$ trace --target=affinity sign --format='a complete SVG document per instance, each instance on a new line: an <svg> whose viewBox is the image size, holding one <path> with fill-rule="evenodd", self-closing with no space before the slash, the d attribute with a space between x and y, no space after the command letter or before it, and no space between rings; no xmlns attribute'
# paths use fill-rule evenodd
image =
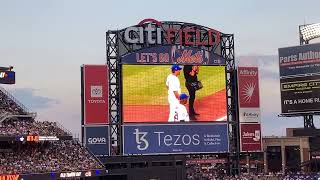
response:
<svg viewBox="0 0 320 180"><path fill-rule="evenodd" d="M261 121L261 115L260 108L239 108L239 117L240 123L260 123Z"/></svg>
<svg viewBox="0 0 320 180"><path fill-rule="evenodd" d="M258 68L256 67L238 67L238 77L239 91L239 95L240 107L243 108L258 108L260 107L259 94L259 85Z"/></svg>

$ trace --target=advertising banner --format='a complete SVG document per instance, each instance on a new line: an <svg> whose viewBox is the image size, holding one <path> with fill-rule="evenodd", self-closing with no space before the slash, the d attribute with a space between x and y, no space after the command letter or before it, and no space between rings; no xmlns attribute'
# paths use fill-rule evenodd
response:
<svg viewBox="0 0 320 180"><path fill-rule="evenodd" d="M85 144L94 155L99 156L105 156L109 154L109 131L108 126L91 126L89 127L85 127Z"/></svg>
<svg viewBox="0 0 320 180"><path fill-rule="evenodd" d="M240 123L260 123L261 121L261 115L260 108L239 108L239 117Z"/></svg>
<svg viewBox="0 0 320 180"><path fill-rule="evenodd" d="M224 58L212 52L207 51L195 48L178 45L171 46L164 46L152 47L139 50L133 53L130 53L122 57L121 62L125 64L175 64L209 65L225 65L226 62Z"/></svg>
<svg viewBox="0 0 320 180"><path fill-rule="evenodd" d="M123 154L127 155L136 154L164 154L199 153L213 153L228 152L228 128L226 123L222 124L171 124L137 125L123 125Z"/></svg>
<svg viewBox="0 0 320 180"><path fill-rule="evenodd" d="M319 73L320 71L320 43L315 43L317 44L311 44L299 46L280 48L278 49L279 55L279 61L280 77L300 75Z"/></svg>
<svg viewBox="0 0 320 180"><path fill-rule="evenodd" d="M108 170L104 169L91 169L87 171L80 171L58 172L38 173L33 173L35 174L30 173L24 174L9 174L3 175L5 174L0 174L0 180L47 180L45 179L55 180L60 179L58 180L65 179L85 179L97 177L106 176L109 172Z"/></svg>
<svg viewBox="0 0 320 180"><path fill-rule="evenodd" d="M93 124L108 124L109 120L108 111L108 73L106 65L84 65L83 68L84 100L83 105L84 103L84 125Z"/></svg>
<svg viewBox="0 0 320 180"><path fill-rule="evenodd" d="M281 101L282 113L286 114L295 113L311 113L320 111L320 75L316 75L312 76L308 76L280 79Z"/></svg>
<svg viewBox="0 0 320 180"><path fill-rule="evenodd" d="M261 129L261 125L259 124L240 124L240 151L243 152L258 152L262 151L262 142Z"/></svg>
<svg viewBox="0 0 320 180"><path fill-rule="evenodd" d="M256 67L238 67L238 86L239 102L240 108L259 108L260 106L259 91L259 83L258 68Z"/></svg>
<svg viewBox="0 0 320 180"><path fill-rule="evenodd" d="M225 61L221 58L223 53L222 51L223 43L222 39L223 33L211 28L190 23L160 21L148 18L143 20L134 26L128 27L118 31L118 52L121 57L125 56L129 53L134 53L128 57L122 59L122 63L130 64L153 63L163 63L168 64L170 60L171 64L180 57L180 63L185 64L181 62L181 60L190 65L193 60L194 64L199 64L201 59L206 63L206 59L210 60L208 64L219 64L218 60ZM174 51L179 49L180 47L190 47L181 52L179 56L180 51ZM213 57L209 57L211 53L221 57L219 58ZM198 50L196 49L202 49L209 52L204 54L204 51ZM148 48L153 46L154 48L143 50L142 49Z"/></svg>
<svg viewBox="0 0 320 180"><path fill-rule="evenodd" d="M15 84L15 72L13 71L4 71L0 70L0 84Z"/></svg>

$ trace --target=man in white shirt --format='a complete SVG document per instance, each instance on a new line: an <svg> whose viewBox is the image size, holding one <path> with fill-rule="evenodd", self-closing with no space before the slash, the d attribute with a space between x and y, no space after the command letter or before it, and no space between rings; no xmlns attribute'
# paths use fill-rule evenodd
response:
<svg viewBox="0 0 320 180"><path fill-rule="evenodd" d="M184 93L182 93L181 95L180 93L179 100L180 98L180 103L176 106L175 111L174 121L177 122L189 122L189 116L187 110L185 106L186 103L187 105L188 99L188 95Z"/></svg>
<svg viewBox="0 0 320 180"><path fill-rule="evenodd" d="M169 122L174 122L175 110L176 106L180 104L179 100L181 92L180 82L178 78L179 75L182 68L177 65L178 64L174 64L171 68L172 73L168 75L166 82L166 84L168 91L168 99L170 110L168 121Z"/></svg>

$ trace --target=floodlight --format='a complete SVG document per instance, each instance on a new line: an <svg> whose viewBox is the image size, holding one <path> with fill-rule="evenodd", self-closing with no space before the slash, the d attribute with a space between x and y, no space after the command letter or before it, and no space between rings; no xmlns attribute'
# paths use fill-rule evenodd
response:
<svg viewBox="0 0 320 180"><path fill-rule="evenodd" d="M307 41L320 37L320 23L316 23L314 24L304 25L300 26L300 33L302 37L303 40L306 41Z"/></svg>

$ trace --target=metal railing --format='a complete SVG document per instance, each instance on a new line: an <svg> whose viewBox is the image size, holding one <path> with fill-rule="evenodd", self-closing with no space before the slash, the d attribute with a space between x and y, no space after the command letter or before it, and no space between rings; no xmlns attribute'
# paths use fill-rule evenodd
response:
<svg viewBox="0 0 320 180"><path fill-rule="evenodd" d="M97 156L96 156L90 151L88 147L85 146L80 143L79 139L75 138L72 139L78 143L78 145L79 145L86 149L93 158L101 164L99 165L103 165L101 166L106 167L104 165Z"/></svg>
<svg viewBox="0 0 320 180"><path fill-rule="evenodd" d="M57 127L61 129L67 133L68 135L72 135L71 131L62 126L59 122L56 122Z"/></svg>
<svg viewBox="0 0 320 180"><path fill-rule="evenodd" d="M22 108L24 112L28 113L29 111L30 110L19 101L10 93L2 87L0 85L0 91L13 101L21 108Z"/></svg>
<svg viewBox="0 0 320 180"><path fill-rule="evenodd" d="M13 114L11 114L7 112L0 115L0 123L1 123L7 119L12 118L29 118L34 119L36 117L36 113L29 113L26 115L21 115L17 114L19 115Z"/></svg>
<svg viewBox="0 0 320 180"><path fill-rule="evenodd" d="M0 123L4 121L6 118L7 120L7 116L11 114L9 112L5 112L1 114L0 115Z"/></svg>

